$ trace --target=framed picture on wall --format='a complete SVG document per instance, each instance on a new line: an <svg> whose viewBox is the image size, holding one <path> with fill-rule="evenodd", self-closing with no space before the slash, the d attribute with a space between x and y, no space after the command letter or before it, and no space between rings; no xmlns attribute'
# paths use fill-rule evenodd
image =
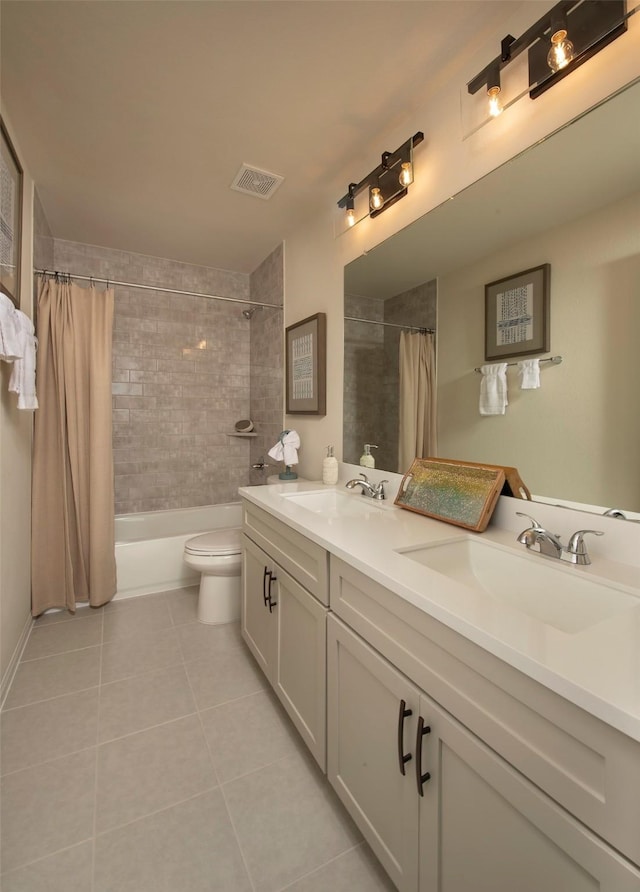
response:
<svg viewBox="0 0 640 892"><path fill-rule="evenodd" d="M0 118L1 143L0 162L0 289L19 307L19 300L21 241L22 187L23 172L4 124Z"/></svg>
<svg viewBox="0 0 640 892"><path fill-rule="evenodd" d="M286 414L326 415L326 314L318 313L286 328Z"/></svg>
<svg viewBox="0 0 640 892"><path fill-rule="evenodd" d="M534 355L550 350L550 322L549 315L550 293L550 264L544 264L485 285L485 360L498 360L519 356Z"/></svg>

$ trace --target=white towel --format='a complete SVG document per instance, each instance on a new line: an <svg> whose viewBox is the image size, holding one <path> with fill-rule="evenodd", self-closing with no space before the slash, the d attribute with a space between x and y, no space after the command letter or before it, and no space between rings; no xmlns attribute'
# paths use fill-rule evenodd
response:
<svg viewBox="0 0 640 892"><path fill-rule="evenodd" d="M28 410L34 410L38 408L35 380L37 339L34 334L34 327L32 322L22 311L15 311L19 328L19 338L21 353L20 357L14 361L8 389L18 395L17 409Z"/></svg>
<svg viewBox="0 0 640 892"><path fill-rule="evenodd" d="M540 379L539 358L518 361L518 373L521 377L521 389L535 389L540 387Z"/></svg>
<svg viewBox="0 0 640 892"><path fill-rule="evenodd" d="M300 446L300 438L296 431L292 430L282 431L278 442L269 450L268 455L277 461L283 461L287 467L298 463L298 457L297 450Z"/></svg>
<svg viewBox="0 0 640 892"><path fill-rule="evenodd" d="M0 359L11 363L22 355L21 351L23 348L20 337L20 330L17 317L17 312L12 301L2 292L0 292Z"/></svg>
<svg viewBox="0 0 640 892"><path fill-rule="evenodd" d="M507 395L507 382L506 375L507 363L498 363L481 366L482 375L480 391L479 409L480 415L504 415L508 404Z"/></svg>

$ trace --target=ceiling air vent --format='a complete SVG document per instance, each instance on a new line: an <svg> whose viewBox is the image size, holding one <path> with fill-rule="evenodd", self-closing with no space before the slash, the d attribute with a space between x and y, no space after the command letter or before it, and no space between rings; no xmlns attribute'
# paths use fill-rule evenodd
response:
<svg viewBox="0 0 640 892"><path fill-rule="evenodd" d="M284 177L256 168L243 164L231 184L231 189L263 199L269 199L274 193L284 180Z"/></svg>

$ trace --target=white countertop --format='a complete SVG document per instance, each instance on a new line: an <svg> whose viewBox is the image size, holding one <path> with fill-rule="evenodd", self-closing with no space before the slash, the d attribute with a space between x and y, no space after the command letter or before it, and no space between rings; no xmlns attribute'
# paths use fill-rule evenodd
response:
<svg viewBox="0 0 640 892"><path fill-rule="evenodd" d="M593 564L584 568L558 562L558 580L563 573L578 574L619 587L638 598L638 603L582 631L570 633L561 631L410 559L396 550L476 535L511 549L528 560L550 562L537 554L527 554L503 519L502 528L493 523L482 535L393 506L393 500L371 504L367 517L316 514L282 496L298 492L334 489L354 499L362 499L359 488L349 493L342 483L334 488L304 481L296 483L243 487L238 495L263 509L445 625L568 700L640 742L640 567L593 554ZM590 518L595 528L624 532L618 520ZM509 499L500 499L530 513L543 514L540 506ZM493 517L506 517L510 509L501 506ZM528 524L517 518L521 529Z"/></svg>

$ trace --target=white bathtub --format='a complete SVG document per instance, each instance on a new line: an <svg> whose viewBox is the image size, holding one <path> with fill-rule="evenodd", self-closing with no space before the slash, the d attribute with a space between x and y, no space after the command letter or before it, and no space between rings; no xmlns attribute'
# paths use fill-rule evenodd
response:
<svg viewBox="0 0 640 892"><path fill-rule="evenodd" d="M206 531L228 527L240 527L242 514L240 502L227 504L115 516L115 547L117 578L117 592L114 599L121 599L198 584L199 576L183 563L184 542L193 536Z"/></svg>

